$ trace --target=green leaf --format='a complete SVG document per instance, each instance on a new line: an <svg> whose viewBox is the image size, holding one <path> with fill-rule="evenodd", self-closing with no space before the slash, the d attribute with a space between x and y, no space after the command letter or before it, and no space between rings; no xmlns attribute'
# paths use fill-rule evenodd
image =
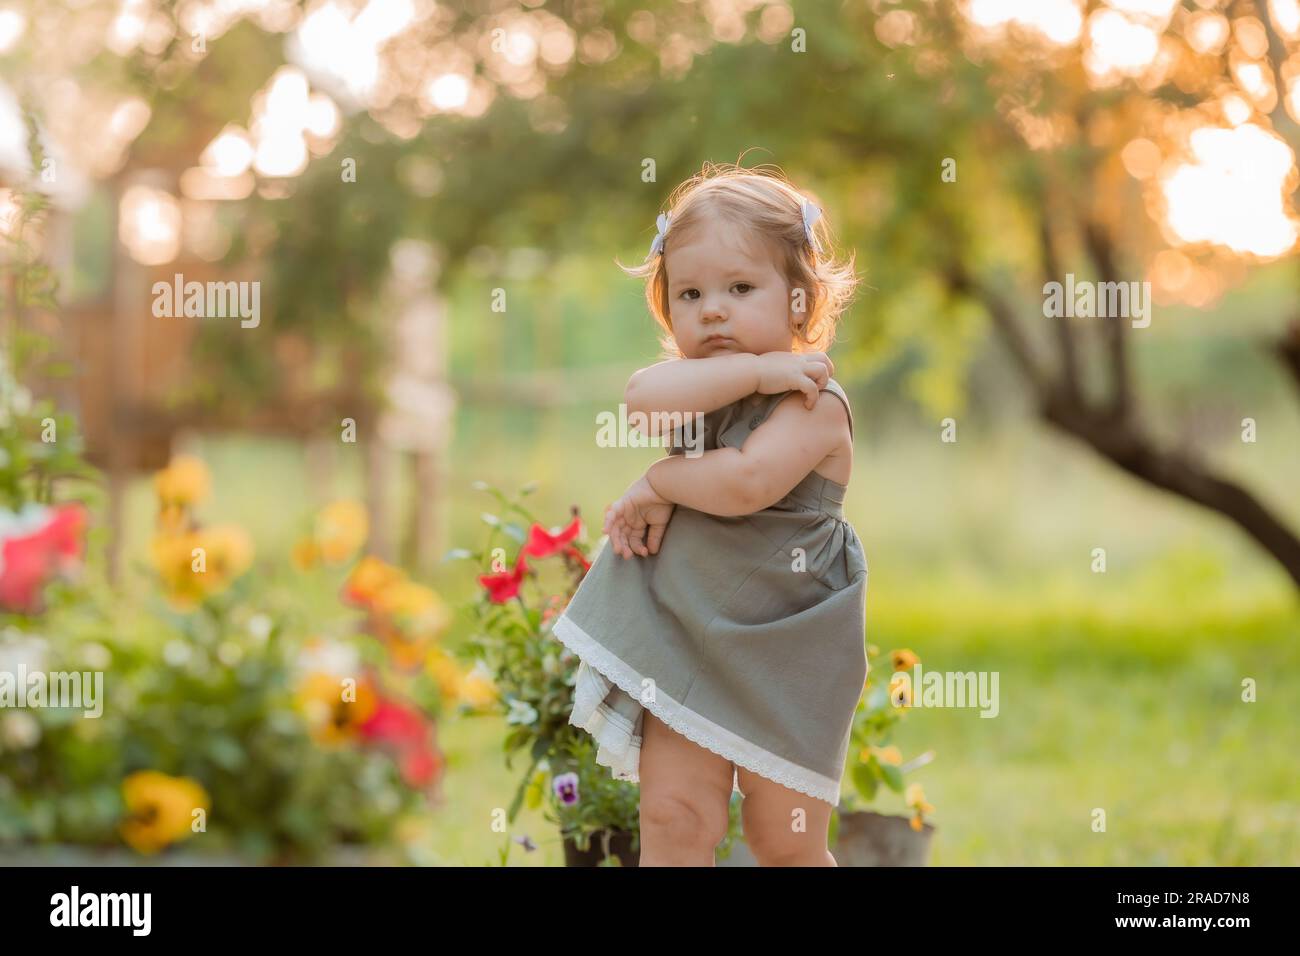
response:
<svg viewBox="0 0 1300 956"><path fill-rule="evenodd" d="M863 763L858 763L853 767L851 778L855 788L868 802L874 799L878 786L877 778L869 766Z"/></svg>

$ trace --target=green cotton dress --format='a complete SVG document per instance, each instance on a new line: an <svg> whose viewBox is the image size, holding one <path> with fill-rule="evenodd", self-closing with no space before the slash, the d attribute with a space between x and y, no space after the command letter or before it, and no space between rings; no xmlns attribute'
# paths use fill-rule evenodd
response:
<svg viewBox="0 0 1300 956"><path fill-rule="evenodd" d="M615 779L637 781L645 709L681 735L733 763L733 790L740 790L736 766L834 805L838 804L853 716L866 679L865 601L868 567L859 537L842 515L846 486L810 471L780 502L748 516L715 516L681 506L674 510L657 555L621 558L604 541L568 606L553 622L553 635L580 659L569 722L588 731L598 743L597 764L610 767ZM756 394L704 415L703 448L740 447L787 394ZM825 388L850 407L842 387L831 378ZM683 454L683 432L678 429L670 454Z"/></svg>

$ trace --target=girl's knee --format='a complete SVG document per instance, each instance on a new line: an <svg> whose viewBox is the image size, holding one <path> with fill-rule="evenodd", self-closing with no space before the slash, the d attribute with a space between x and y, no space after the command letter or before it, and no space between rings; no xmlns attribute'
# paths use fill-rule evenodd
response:
<svg viewBox="0 0 1300 956"><path fill-rule="evenodd" d="M823 865L822 861L827 852L827 831L817 820L800 820L796 815L745 813L742 803L742 824L745 841L761 866L794 866Z"/></svg>
<svg viewBox="0 0 1300 956"><path fill-rule="evenodd" d="M762 866L836 866L828 851L824 835L807 832L786 832L779 828L745 827L745 839L758 864Z"/></svg>
<svg viewBox="0 0 1300 956"><path fill-rule="evenodd" d="M726 803L716 807L697 798L683 796L673 792L647 795L643 793L640 803L640 820L642 831L651 830L660 838L678 845L713 847L718 845L726 835L729 821L728 807Z"/></svg>

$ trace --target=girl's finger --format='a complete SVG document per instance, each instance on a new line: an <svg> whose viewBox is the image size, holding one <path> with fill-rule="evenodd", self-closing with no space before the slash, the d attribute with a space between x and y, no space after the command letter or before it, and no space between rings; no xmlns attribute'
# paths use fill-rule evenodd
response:
<svg viewBox="0 0 1300 956"><path fill-rule="evenodd" d="M818 399L819 388L816 381L806 377L804 381L800 386L806 397L805 405L808 409L812 409L815 405Z"/></svg>
<svg viewBox="0 0 1300 956"><path fill-rule="evenodd" d="M621 529L617 522L611 522L608 529L609 539L610 546L616 555L621 555L620 544L620 539Z"/></svg>
<svg viewBox="0 0 1300 956"><path fill-rule="evenodd" d="M647 543L648 549L651 554L657 554L659 550L667 525L655 525L651 527L647 536Z"/></svg>
<svg viewBox="0 0 1300 956"><path fill-rule="evenodd" d="M817 362L814 366L814 373L813 377L819 387L824 387L827 383L830 377L827 367Z"/></svg>

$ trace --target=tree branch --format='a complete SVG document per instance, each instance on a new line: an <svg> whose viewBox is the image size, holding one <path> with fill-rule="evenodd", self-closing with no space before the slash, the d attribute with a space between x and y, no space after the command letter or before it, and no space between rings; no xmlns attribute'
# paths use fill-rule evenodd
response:
<svg viewBox="0 0 1300 956"><path fill-rule="evenodd" d="M1197 459L1184 453L1161 450L1132 420L1118 421L1105 415L1083 411L1065 401L1050 399L1043 406L1044 418L1060 429L1079 438L1127 472L1151 484L1218 512L1233 521L1276 559L1296 584L1300 587L1300 539L1243 487L1216 474Z"/></svg>
<svg viewBox="0 0 1300 956"><path fill-rule="evenodd" d="M1105 413L1118 421L1133 415L1133 395L1125 326L1126 316L1109 315L1105 317L1105 343L1111 371L1111 391ZM1086 217L1083 228L1084 240L1101 282L1114 283L1119 281L1114 255L1113 245L1103 226L1091 217Z"/></svg>
<svg viewBox="0 0 1300 956"><path fill-rule="evenodd" d="M1041 398L1049 392L1051 387L1016 316L1014 307L998 293L970 274L963 262L955 258L946 263L944 275L950 290L969 295L984 305L992 320L994 327L1036 395Z"/></svg>
<svg viewBox="0 0 1300 956"><path fill-rule="evenodd" d="M1080 405L1085 405L1079 382L1077 347L1069 317L1062 310L1054 319L1054 330L1060 357L1064 393ZM1059 258L1052 229L1051 218L1045 204L1039 215L1039 239L1041 264L1045 282L1063 281Z"/></svg>
<svg viewBox="0 0 1300 956"><path fill-rule="evenodd" d="M1292 377L1295 385L1300 389L1300 316L1291 319L1283 333L1276 341L1273 347L1275 352Z"/></svg>

